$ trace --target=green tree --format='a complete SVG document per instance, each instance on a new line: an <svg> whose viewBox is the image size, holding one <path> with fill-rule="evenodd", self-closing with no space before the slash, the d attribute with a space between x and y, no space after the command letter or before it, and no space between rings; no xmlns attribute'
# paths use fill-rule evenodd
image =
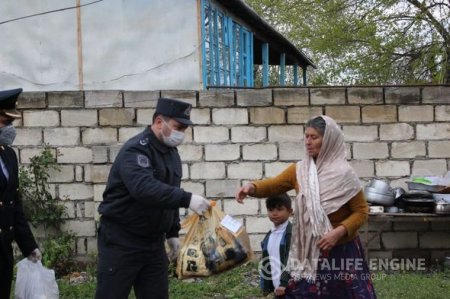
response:
<svg viewBox="0 0 450 299"><path fill-rule="evenodd" d="M263 18L280 31L289 39L311 56L318 67L310 79L311 84L406 84L430 82L435 83L450 83L450 0L402 0L398 1L388 0L319 0L315 1L305 0L247 0L248 4L254 8Z"/></svg>

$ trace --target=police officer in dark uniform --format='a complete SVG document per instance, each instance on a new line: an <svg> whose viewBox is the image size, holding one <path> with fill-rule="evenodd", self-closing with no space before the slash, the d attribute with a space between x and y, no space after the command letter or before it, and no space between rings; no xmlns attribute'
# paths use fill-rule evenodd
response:
<svg viewBox="0 0 450 299"><path fill-rule="evenodd" d="M20 114L15 109L17 98L23 89L10 90L0 91L0 299L6 299L10 298L11 283L13 276L13 255L12 242L15 240L24 256L35 262L41 259L41 254L23 213L22 203L19 198L18 189L18 161L14 150L10 147L14 140L16 133L14 126L12 124L15 118L19 118Z"/></svg>
<svg viewBox="0 0 450 299"><path fill-rule="evenodd" d="M176 258L179 248L178 233L180 229L179 207L189 208L200 215L209 207L209 202L201 196L192 194L180 188L182 173L182 164L176 147L183 141L185 129L192 124L190 120L191 104L173 99L159 98L152 125L125 143L118 154L112 166L103 198L98 210L101 215L100 225L98 231L98 273L96 299L113 299L128 298L132 286L137 298L168 298L168 259L164 244L166 238L170 249L169 257Z"/></svg>

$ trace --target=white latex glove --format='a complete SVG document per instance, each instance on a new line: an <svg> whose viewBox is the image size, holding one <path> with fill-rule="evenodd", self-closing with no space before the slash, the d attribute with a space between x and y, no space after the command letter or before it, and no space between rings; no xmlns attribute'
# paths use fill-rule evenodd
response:
<svg viewBox="0 0 450 299"><path fill-rule="evenodd" d="M42 255L39 249L37 247L36 250L35 248L27 258L31 261L35 263L38 261L41 261L42 257Z"/></svg>
<svg viewBox="0 0 450 299"><path fill-rule="evenodd" d="M169 249L168 257L170 261L176 261L179 253L180 247L180 243L179 238L175 237L167 239L167 242L169 246L170 251Z"/></svg>
<svg viewBox="0 0 450 299"><path fill-rule="evenodd" d="M189 209L200 215L202 214L209 208L210 204L208 200L199 195L192 194L189 206Z"/></svg>

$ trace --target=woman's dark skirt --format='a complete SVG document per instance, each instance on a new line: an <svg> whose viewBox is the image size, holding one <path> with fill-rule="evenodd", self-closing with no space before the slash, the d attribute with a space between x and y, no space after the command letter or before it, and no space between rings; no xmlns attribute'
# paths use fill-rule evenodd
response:
<svg viewBox="0 0 450 299"><path fill-rule="evenodd" d="M321 251L316 278L316 282L310 282L304 279L295 282L291 280L286 290L285 298L292 299L306 298L309 299L343 299L347 298L364 299L374 299L376 296L371 277L366 260L364 256L364 251L359 237L356 238L346 243L334 246L331 251Z"/></svg>

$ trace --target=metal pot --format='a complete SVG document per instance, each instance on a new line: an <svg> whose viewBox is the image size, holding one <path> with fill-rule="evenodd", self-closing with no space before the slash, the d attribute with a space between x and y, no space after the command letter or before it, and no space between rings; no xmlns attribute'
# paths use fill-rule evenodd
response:
<svg viewBox="0 0 450 299"><path fill-rule="evenodd" d="M371 187L365 187L364 192L367 201L373 204L387 206L391 206L394 204L395 200L394 194L392 192L384 193L380 193L375 191L378 190Z"/></svg>
<svg viewBox="0 0 450 299"><path fill-rule="evenodd" d="M450 214L450 203L443 200L442 200L435 202L435 213L438 214Z"/></svg>
<svg viewBox="0 0 450 299"><path fill-rule="evenodd" d="M392 193L392 190L389 184L383 180L373 179L367 184L367 186L376 190L375 192L383 194Z"/></svg>
<svg viewBox="0 0 450 299"><path fill-rule="evenodd" d="M405 207L408 212L419 213L433 213L434 211L434 203L435 203L433 199L423 198L403 198L404 203L406 207Z"/></svg>

